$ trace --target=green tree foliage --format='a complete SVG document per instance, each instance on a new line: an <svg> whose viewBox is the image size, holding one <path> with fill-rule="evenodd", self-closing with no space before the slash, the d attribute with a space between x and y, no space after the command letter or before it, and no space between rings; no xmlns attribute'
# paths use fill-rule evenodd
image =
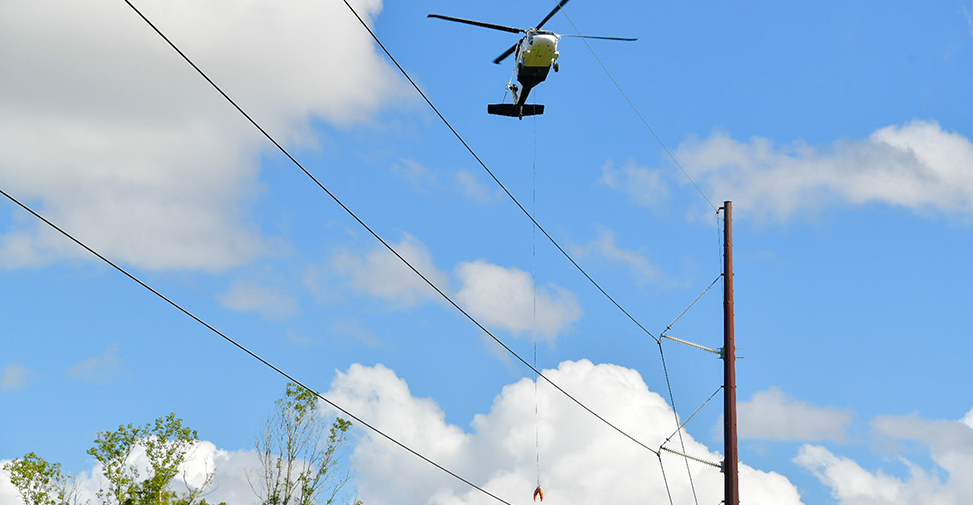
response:
<svg viewBox="0 0 973 505"><path fill-rule="evenodd" d="M316 395L294 383L288 383L282 398L276 401L274 414L267 419L256 443L261 469L260 479L249 480L262 505L309 505L332 504L349 479L349 474L340 463L351 423L338 417L332 422L319 411ZM199 487L191 487L187 482L185 491L177 491L173 485L183 463L187 460L199 439L196 431L189 428L174 414L169 414L143 426L121 425L116 430L99 432L93 446L86 452L99 462L106 484L96 492L98 505L208 505L203 496L215 475L211 469ZM3 466L27 505L77 505L79 501L74 479L62 472L60 463L50 463L32 452Z"/></svg>
<svg viewBox="0 0 973 505"><path fill-rule="evenodd" d="M86 452L97 459L102 465L102 471L108 483L108 487L98 491L98 496L105 505L205 505L205 500L200 501L201 492L212 482L213 472L209 473L202 486L198 488L189 488L181 494L174 491L170 484L178 474L180 465L184 462L198 440L197 432L183 425L182 421L172 413L143 426L123 425L114 431L99 432L94 446ZM137 465L132 455L143 449L148 460L148 467Z"/></svg>
<svg viewBox="0 0 973 505"><path fill-rule="evenodd" d="M99 432L92 448L86 452L100 461L107 486L96 493L101 505L207 505L201 496L212 480L213 472L209 473L200 487L194 488L188 486L184 492L177 492L170 486L198 439L197 433L186 426L172 413L143 426L123 425L114 431ZM51 464L34 453L28 454L3 466L9 472L11 482L18 490L26 505L76 505L78 501L77 490L70 477L62 472L60 463ZM140 464L137 455L143 451L148 461Z"/></svg>
<svg viewBox="0 0 973 505"><path fill-rule="evenodd" d="M275 402L276 409L271 417L267 419L263 429L255 444L261 465L261 475L256 479L248 478L262 505L311 505L323 503L332 504L351 476L346 472L341 472L339 463L351 423L339 417L330 423L320 410L314 393L294 383L287 383L283 397Z"/></svg>
<svg viewBox="0 0 973 505"><path fill-rule="evenodd" d="M61 466L58 462L51 464L31 451L22 458L16 459L4 465L3 469L9 473L11 482L19 491L26 505L62 505L74 503L76 496L74 487L70 485L70 477L61 472Z"/></svg>

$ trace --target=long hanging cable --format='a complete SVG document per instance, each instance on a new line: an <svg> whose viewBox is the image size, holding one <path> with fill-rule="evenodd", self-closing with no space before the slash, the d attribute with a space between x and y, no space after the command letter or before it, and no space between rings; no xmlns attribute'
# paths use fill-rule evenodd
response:
<svg viewBox="0 0 973 505"><path fill-rule="evenodd" d="M415 267L322 183L232 99L211 79L129 0L122 0L189 64L266 138L314 183L372 236L453 307L535 374L597 419L640 446L657 455L658 451L645 444L606 419L552 381L495 335L464 309L439 287ZM534 221L538 229L544 232L543 228ZM656 337L646 330L649 335L656 340Z"/></svg>
<svg viewBox="0 0 973 505"><path fill-rule="evenodd" d="M532 315L533 337L533 365L537 368L537 284L536 237L536 227L532 224L531 228L532 280ZM541 490L540 473L539 422L538 380L534 380L535 420L535 447L537 482L537 490ZM537 153L537 121L536 114L533 118L533 147L532 170L532 213L536 218L536 177L537 171L536 167Z"/></svg>
<svg viewBox="0 0 973 505"><path fill-rule="evenodd" d="M5 197L97 258L209 330L248 355L290 381L310 392L323 401L358 423L416 456L446 473L498 501L507 505L511 505L509 501L504 500L446 468L392 437L335 403L286 372L268 361L208 323L173 300L152 287L128 271L84 243L5 191L0 187L0 193Z"/></svg>

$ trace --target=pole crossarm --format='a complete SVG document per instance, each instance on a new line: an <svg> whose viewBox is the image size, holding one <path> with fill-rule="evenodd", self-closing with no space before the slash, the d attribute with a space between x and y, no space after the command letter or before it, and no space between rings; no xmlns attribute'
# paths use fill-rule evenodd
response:
<svg viewBox="0 0 973 505"><path fill-rule="evenodd" d="M714 467L722 470L722 465L717 463L700 458L677 451L664 446L660 447L660 451L668 452L685 458L691 460Z"/></svg>
<svg viewBox="0 0 973 505"><path fill-rule="evenodd" d="M661 337L662 338L670 340L702 350L712 353L722 357L722 352L719 350L713 349L699 344L675 337L666 334L662 334Z"/></svg>

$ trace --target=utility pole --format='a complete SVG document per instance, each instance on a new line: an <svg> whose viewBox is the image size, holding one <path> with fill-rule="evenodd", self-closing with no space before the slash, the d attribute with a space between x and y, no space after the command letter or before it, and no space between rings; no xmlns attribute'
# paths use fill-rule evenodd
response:
<svg viewBox="0 0 973 505"><path fill-rule="evenodd" d="M734 324L733 272L732 249L732 201L725 201L722 209L724 213L724 266L723 270L724 300L724 343L721 354L724 364L724 458L722 469L724 474L725 490L724 505L739 505L737 429Z"/></svg>

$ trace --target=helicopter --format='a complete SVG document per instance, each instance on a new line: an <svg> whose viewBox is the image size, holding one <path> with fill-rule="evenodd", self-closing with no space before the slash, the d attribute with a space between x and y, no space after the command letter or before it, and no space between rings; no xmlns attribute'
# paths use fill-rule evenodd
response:
<svg viewBox="0 0 973 505"><path fill-rule="evenodd" d="M512 33L523 34L521 40L513 45L492 62L498 64L515 52L516 63L515 72L522 89L513 83L513 77L506 87L511 93L514 103L488 104L488 114L522 118L528 116L543 114L545 105L535 104L527 104L526 100L531 90L546 79L552 67L558 73L558 42L564 37L625 41L635 41L635 38L606 37L562 34L540 29L570 0L561 0L555 8L534 27L525 29L500 25L430 13L427 17L462 23Z"/></svg>

